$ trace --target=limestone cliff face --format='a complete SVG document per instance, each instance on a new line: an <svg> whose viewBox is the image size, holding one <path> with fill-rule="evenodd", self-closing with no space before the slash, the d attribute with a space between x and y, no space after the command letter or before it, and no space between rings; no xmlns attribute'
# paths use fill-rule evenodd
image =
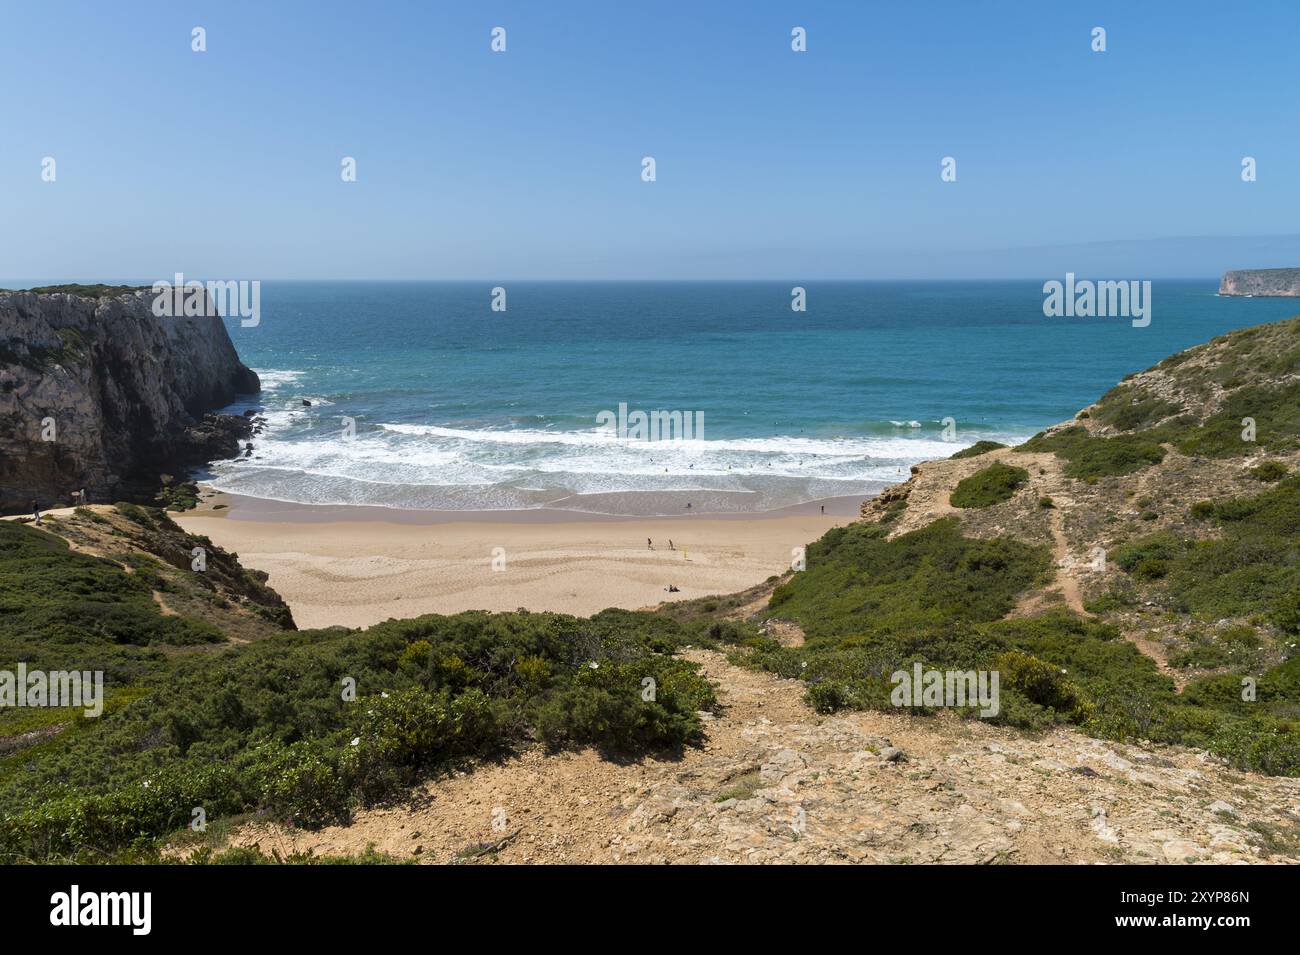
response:
<svg viewBox="0 0 1300 955"><path fill-rule="evenodd" d="M1300 268L1282 268L1278 269L1234 270L1226 271L1221 281L1219 294L1237 296L1269 296L1292 297L1300 296Z"/></svg>
<svg viewBox="0 0 1300 955"><path fill-rule="evenodd" d="M67 504L72 490L84 488L92 501L139 498L153 493L161 473L176 474L187 466L238 453L240 439L249 434L249 422L235 416L204 414L231 401L236 394L258 392L259 378L240 362L220 317L157 318L151 313L152 295L147 289L100 297L63 293L0 292L0 511L24 510L34 497L46 507Z"/></svg>

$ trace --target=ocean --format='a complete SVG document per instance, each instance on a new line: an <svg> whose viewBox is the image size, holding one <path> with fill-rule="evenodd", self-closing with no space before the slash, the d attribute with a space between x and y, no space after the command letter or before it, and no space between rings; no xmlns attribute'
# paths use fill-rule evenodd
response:
<svg viewBox="0 0 1300 955"><path fill-rule="evenodd" d="M763 512L824 499L867 495L906 477L910 464L947 455L982 438L1016 443L1090 403L1127 374L1230 329L1289 317L1300 305L1285 299L1219 298L1214 280L1155 281L1151 321L1142 329L1121 318L1046 318L1041 282L262 282L260 322L252 328L227 320L240 357L262 377L263 394L228 410L259 409L267 423L251 457L215 464L200 476L221 490L272 500L438 510L563 509L604 515ZM635 431L638 410L663 426L651 441ZM805 287L807 311L791 311L791 288ZM491 309L496 285L505 288L505 311ZM672 425L698 425L687 440Z"/></svg>

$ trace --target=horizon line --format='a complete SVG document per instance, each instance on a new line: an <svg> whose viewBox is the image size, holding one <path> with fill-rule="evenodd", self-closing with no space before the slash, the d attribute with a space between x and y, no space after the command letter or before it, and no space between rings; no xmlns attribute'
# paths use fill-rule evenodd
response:
<svg viewBox="0 0 1300 955"><path fill-rule="evenodd" d="M685 284L726 283L884 283L907 282L1035 282L1061 274L1044 272L1042 276L933 277L797 277L781 278L759 277L708 277L704 278L666 277L647 278L641 277L589 278L581 277L540 278L530 277L341 277L279 276L256 279L260 282L362 283L369 282L408 283L507 283L512 282L549 283L620 284L640 283ZM93 281L73 278L39 279L0 278L0 291L25 291L31 288L52 285L119 285L145 288L162 279L143 280L127 279ZM1162 281L1219 281L1223 275L1171 275L1140 275L1139 280ZM1227 269L1223 271L1264 271L1268 269ZM1087 277L1086 271L1073 273ZM218 281L204 278L195 281Z"/></svg>

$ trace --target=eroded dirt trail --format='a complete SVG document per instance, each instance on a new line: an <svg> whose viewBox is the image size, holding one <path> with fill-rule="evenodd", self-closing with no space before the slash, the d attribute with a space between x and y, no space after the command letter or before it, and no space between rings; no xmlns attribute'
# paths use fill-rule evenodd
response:
<svg viewBox="0 0 1300 955"><path fill-rule="evenodd" d="M425 862L661 862L688 863L805 862L1235 862L1267 859L1248 824L1300 814L1300 781L1229 772L1200 754L1107 744L1064 729L1036 740L974 720L858 712L822 718L804 705L802 684L734 666L719 652L696 650L685 653L717 683L724 710L706 721L707 743L678 757L617 764L589 751L546 756L538 751L426 784L396 806L361 811L351 825L309 832L253 824L236 831L231 842L269 850L361 853L368 847Z"/></svg>

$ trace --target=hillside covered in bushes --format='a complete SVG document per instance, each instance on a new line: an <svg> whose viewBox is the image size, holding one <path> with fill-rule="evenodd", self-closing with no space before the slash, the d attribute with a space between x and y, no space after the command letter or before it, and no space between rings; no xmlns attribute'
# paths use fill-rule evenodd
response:
<svg viewBox="0 0 1300 955"><path fill-rule="evenodd" d="M296 631L287 606L236 558L181 530L161 510L128 506L85 508L38 528L0 521L0 667L103 669L108 685L104 717L22 708L0 711L0 860L152 860L187 830L199 809L207 820L262 820L309 828L345 822L360 810L403 797L414 783L523 752L595 748L611 759L670 754L705 742L720 696L682 649L719 647L748 671L794 680L815 712L895 711L890 674L913 668L998 671L1003 701L992 722L1014 733L1043 734L1065 726L1100 739L1200 749L1241 770L1293 777L1300 774L1300 319L1232 333L1129 378L1079 415L1014 449L990 444L917 468L912 478L863 507L863 520L833 530L807 548L806 567L744 594L667 604L655 611L608 610L586 619L551 613L470 613L389 621L369 628ZM909 712L920 721L948 719L919 704ZM192 567L196 547L206 556L205 569Z"/></svg>
<svg viewBox="0 0 1300 955"><path fill-rule="evenodd" d="M199 809L207 820L253 813L309 827L346 819L352 810L391 797L423 774L535 744L553 748L593 745L616 757L689 745L702 737L699 713L714 707L713 688L672 651L690 640L691 628L659 618L612 610L585 620L554 614L464 614L391 621L358 633L341 628L295 632L287 615L245 598L242 612L233 593L215 582L232 569L219 554L204 572L181 570L125 545L110 558L72 549L61 535L82 542L102 534L119 542L135 535L164 556L171 550L186 554L202 539L187 537L159 511L127 505L83 511L54 524L60 534L10 522L0 522L0 668L103 669L106 675L106 713L93 719L73 709L16 708L0 711L0 857L5 862L149 858L161 837L186 829ZM228 582L267 596L256 579Z"/></svg>

